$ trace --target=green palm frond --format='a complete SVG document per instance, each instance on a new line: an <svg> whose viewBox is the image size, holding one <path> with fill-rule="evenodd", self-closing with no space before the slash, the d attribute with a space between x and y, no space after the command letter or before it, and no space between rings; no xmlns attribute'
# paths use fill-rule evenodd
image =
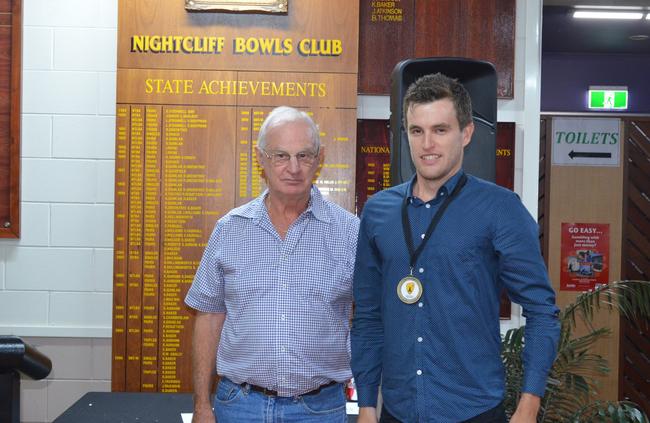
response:
<svg viewBox="0 0 650 423"><path fill-rule="evenodd" d="M591 346L598 340L608 335L610 331L606 329L600 329L582 337L569 340L559 349L558 354L550 373L546 393L542 401L542 421L551 422L565 422L574 414L576 409L589 404L598 387L596 377L604 375L609 372L607 361L598 355L589 353Z"/></svg>
<svg viewBox="0 0 650 423"><path fill-rule="evenodd" d="M522 358L523 344L524 326L517 328L508 330L505 335L502 342L502 355L506 376L505 385L506 389L504 399L504 405L505 409L514 411L518 402L523 381L523 365Z"/></svg>
<svg viewBox="0 0 650 423"><path fill-rule="evenodd" d="M650 319L650 281L629 280L612 282L580 295L559 314L561 330L557 357L549 374L546 392L542 402L538 419L539 423L617 422L650 423L646 415L633 403L625 401L613 402L593 401L598 391L598 378L608 374L610 370L607 360L601 356L590 351L597 342L610 336L612 331L608 328L594 328L593 321L595 314L601 309L614 310L631 320ZM522 354L525 342L524 333L524 326L507 331L502 340L502 357L506 375L506 389L504 403L507 415L511 416L515 409L519 399L524 373ZM582 322L588 330L586 334L577 337L573 332L578 322Z"/></svg>
<svg viewBox="0 0 650 423"><path fill-rule="evenodd" d="M602 285L593 290L580 294L573 303L568 306L561 312L559 317L562 322L570 323L573 328L576 324L576 317L580 318L583 323L590 327L596 312L602 308L617 310L620 314L632 320L643 317L650 318L650 281L634 280L617 281Z"/></svg>
<svg viewBox="0 0 650 423"><path fill-rule="evenodd" d="M551 374L555 372L560 373L565 373L569 372L588 376L592 374L599 376L607 374L609 370L606 360L599 356L589 353L590 348L597 342L602 339L607 337L611 334L611 330L607 328L601 328L592 331L585 335L577 338L569 339L559 344L557 356L553 366Z"/></svg>
<svg viewBox="0 0 650 423"><path fill-rule="evenodd" d="M626 401L613 402L609 401L596 401L577 410L567 421L572 423L591 422L626 423L648 423L649 421L646 415L640 411L634 403Z"/></svg>

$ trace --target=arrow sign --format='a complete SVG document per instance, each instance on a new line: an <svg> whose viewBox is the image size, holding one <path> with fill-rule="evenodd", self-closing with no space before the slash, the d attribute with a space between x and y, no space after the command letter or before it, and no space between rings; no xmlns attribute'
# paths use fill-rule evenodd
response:
<svg viewBox="0 0 650 423"><path fill-rule="evenodd" d="M552 164L564 166L605 166L618 167L620 163L621 120L616 118L589 118L555 117L552 120Z"/></svg>
<svg viewBox="0 0 650 423"><path fill-rule="evenodd" d="M578 158L611 158L612 154L608 152L574 152L572 149L568 154L571 159Z"/></svg>

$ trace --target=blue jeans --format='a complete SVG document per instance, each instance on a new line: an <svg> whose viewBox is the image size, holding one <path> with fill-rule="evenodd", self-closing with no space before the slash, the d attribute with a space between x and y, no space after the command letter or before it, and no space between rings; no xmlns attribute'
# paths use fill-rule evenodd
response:
<svg viewBox="0 0 650 423"><path fill-rule="evenodd" d="M342 384L337 384L324 388L317 394L293 397L282 397L268 396L260 392L253 391L236 384L226 378L221 377L214 400L215 415L219 423L239 423L243 422L260 423L347 423L345 394Z"/></svg>

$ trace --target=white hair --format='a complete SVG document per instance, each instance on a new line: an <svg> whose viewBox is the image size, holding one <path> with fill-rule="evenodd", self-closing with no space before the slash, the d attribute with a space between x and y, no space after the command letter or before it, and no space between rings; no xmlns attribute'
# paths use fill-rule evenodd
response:
<svg viewBox="0 0 650 423"><path fill-rule="evenodd" d="M304 112L288 106L279 106L271 111L263 123L260 129L257 142L257 148L264 149L266 145L266 137L269 130L287 123L298 122L302 121L306 123L310 129L312 142L315 150L320 150L320 137L319 128L310 116Z"/></svg>

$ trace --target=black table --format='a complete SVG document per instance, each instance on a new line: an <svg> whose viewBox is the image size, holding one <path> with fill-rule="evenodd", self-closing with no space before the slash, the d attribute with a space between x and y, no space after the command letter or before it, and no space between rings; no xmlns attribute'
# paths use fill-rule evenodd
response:
<svg viewBox="0 0 650 423"><path fill-rule="evenodd" d="M193 411L191 394L145 393L103 392L88 392L52 423L182 423L180 413L189 413ZM356 423L356 416L348 416L350 423Z"/></svg>

